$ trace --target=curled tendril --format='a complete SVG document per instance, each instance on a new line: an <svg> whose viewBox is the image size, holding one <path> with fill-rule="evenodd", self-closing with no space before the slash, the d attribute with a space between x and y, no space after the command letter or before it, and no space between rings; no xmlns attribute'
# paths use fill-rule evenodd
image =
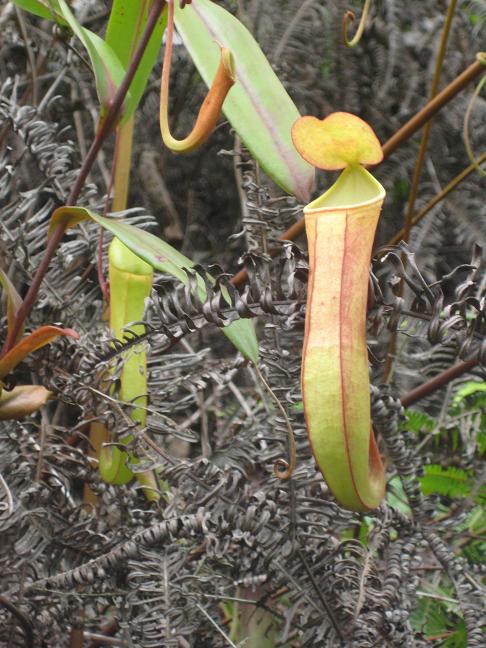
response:
<svg viewBox="0 0 486 648"><path fill-rule="evenodd" d="M289 461L282 458L277 459L274 464L273 472L276 477L283 480L289 479L295 470L296 466L296 447L295 440L291 424L287 415L285 409L265 379L257 365L253 365L256 373L259 379L266 389L274 402L280 411L285 421L287 429L288 448L289 456Z"/></svg>
<svg viewBox="0 0 486 648"><path fill-rule="evenodd" d="M472 149L469 133L469 125L472 112L476 101L486 82L486 73L478 84L472 96L467 108L465 115L463 129L463 138L467 154L471 162L479 173L484 176L486 176L486 171L481 168L481 157L477 159L476 158ZM484 64L486 64L486 55L483 53L477 57Z"/></svg>
<svg viewBox="0 0 486 648"><path fill-rule="evenodd" d="M292 466L289 462L282 458L280 458L275 461L273 469L274 476L282 480L286 480L290 478L296 466Z"/></svg>
<svg viewBox="0 0 486 648"><path fill-rule="evenodd" d="M172 57L174 26L174 0L168 0L168 12L167 37L162 72L160 99L160 126L162 138L166 146L173 151L181 153L192 151L206 141L213 131L219 118L224 101L229 91L236 81L234 59L231 51L219 43L221 50L221 59L210 89L200 109L192 131L183 139L179 140L172 136L169 125L168 114L170 74Z"/></svg>
<svg viewBox="0 0 486 648"><path fill-rule="evenodd" d="M342 25L342 33L343 41L346 46L351 48L357 45L361 39L366 23L367 18L371 4L371 0L365 0L365 1L361 17L356 33L352 39L348 39L348 32L349 22L354 22L355 18L355 14L350 10L346 11L343 16Z"/></svg>

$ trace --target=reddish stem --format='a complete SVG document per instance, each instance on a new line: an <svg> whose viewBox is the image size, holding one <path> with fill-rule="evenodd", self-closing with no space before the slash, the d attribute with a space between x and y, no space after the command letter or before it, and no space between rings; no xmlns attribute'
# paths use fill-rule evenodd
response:
<svg viewBox="0 0 486 648"><path fill-rule="evenodd" d="M407 393L400 399L403 406L408 407L416 402L429 395L448 384L450 381L460 376L474 368L478 363L478 359L473 359L455 365L435 376L430 380Z"/></svg>
<svg viewBox="0 0 486 648"><path fill-rule="evenodd" d="M44 254L35 274L26 296L17 314L14 326L11 329L1 354L4 355L14 346L14 343L27 315L31 309L33 301L38 292L41 283L56 249L62 238L64 233L64 227L60 225L54 231L48 240Z"/></svg>
<svg viewBox="0 0 486 648"><path fill-rule="evenodd" d="M95 138L88 152L66 202L67 205L74 205L78 198L99 151L105 140L111 133L116 124L119 113L151 36L158 22L160 15L166 4L165 0L154 0L148 17L146 26L139 43L122 82L115 94L108 109L105 119L100 125ZM39 288L57 248L64 234L65 228L60 225L49 238L43 258L37 269L27 293L17 315L12 333L4 346L3 353L7 352L13 346L13 342L30 312L37 296Z"/></svg>

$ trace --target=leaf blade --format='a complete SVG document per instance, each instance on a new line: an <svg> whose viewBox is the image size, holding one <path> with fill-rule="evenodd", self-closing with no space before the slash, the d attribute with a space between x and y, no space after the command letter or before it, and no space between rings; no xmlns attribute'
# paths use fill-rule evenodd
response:
<svg viewBox="0 0 486 648"><path fill-rule="evenodd" d="M64 24L64 20L58 12L59 8L57 2L54 0L49 1L47 0L12 0L13 4L24 10L42 18L59 21Z"/></svg>
<svg viewBox="0 0 486 648"><path fill-rule="evenodd" d="M10 342L10 336L13 331L16 317L19 310L22 304L22 299L13 285L6 273L0 268L0 283L5 291L7 302L7 321L8 331L7 338ZM24 330L24 326L22 326L17 335L15 342L23 335Z"/></svg>
<svg viewBox="0 0 486 648"><path fill-rule="evenodd" d="M151 3L146 0L137 3L132 0L114 0L106 33L105 41L112 49L125 69L127 68L147 21L149 11ZM162 40L167 22L167 9L165 8L160 17L148 43L129 89L129 94L123 119L128 119L135 111L141 99L162 44Z"/></svg>
<svg viewBox="0 0 486 648"><path fill-rule="evenodd" d="M14 387L11 391L3 390L0 396L0 420L9 420L21 418L31 414L39 409L53 396L53 393L40 385L22 385Z"/></svg>
<svg viewBox="0 0 486 648"><path fill-rule="evenodd" d="M249 31L227 11L208 0L194 0L181 11L176 4L176 26L194 62L205 82L209 86L219 63L219 47L217 41L232 51L235 59L237 81L224 102L223 111L245 144L267 173L283 189L303 202L308 202L314 179L314 169L302 159L295 149L291 139L291 126L301 115L272 69L265 56Z"/></svg>
<svg viewBox="0 0 486 648"><path fill-rule="evenodd" d="M66 0L57 0L61 12L66 21L73 32L79 39L86 49L92 64L93 68L98 96L102 107L102 113L106 111L117 89L121 83L125 74L125 70L112 48L101 38L96 34L81 26L81 25L65 1Z"/></svg>
<svg viewBox="0 0 486 648"><path fill-rule="evenodd" d="M85 208L65 206L54 211L49 228L50 234L63 223L65 227L71 227L83 220L92 219L115 236L134 253L155 269L172 275L183 283L187 283L187 276L184 268L190 269L195 266L193 262L171 246L154 235L123 222L110 218L103 217ZM244 319L233 322L221 330L239 351L254 363L258 362L258 343L252 322ZM201 291L205 291L202 281L199 285Z"/></svg>
<svg viewBox="0 0 486 648"><path fill-rule="evenodd" d="M57 337L62 336L72 337L78 340L79 336L74 330L67 328L62 328L57 326L47 325L37 329L24 338L19 342L4 356L0 360L0 380L2 379L24 359L28 355L46 345Z"/></svg>

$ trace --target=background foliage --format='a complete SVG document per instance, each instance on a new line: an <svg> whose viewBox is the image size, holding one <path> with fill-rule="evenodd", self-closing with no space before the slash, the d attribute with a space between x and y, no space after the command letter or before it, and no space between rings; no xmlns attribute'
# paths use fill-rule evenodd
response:
<svg viewBox="0 0 486 648"><path fill-rule="evenodd" d="M360 646L483 646L481 573L484 567L484 452L486 444L484 373L482 366L404 413L397 397L454 363L458 356L485 359L485 276L480 254L486 238L483 176L472 175L413 230L409 248L374 259L376 302L369 316L373 415L390 476L388 500L373 514L358 516L339 509L316 470L306 440L299 381L307 269L305 242L282 244L276 262L267 257L279 234L299 217L302 207L270 184L224 122L201 151L180 158L161 148L158 121L159 68L155 70L137 118L129 220L159 234L201 265L194 274L233 272L242 254L250 274L249 288L233 296L231 308L215 299L204 306L187 297L170 278L160 275L146 318L148 329L150 403L147 430L131 442L145 461L133 469L161 469L168 490L159 508L147 503L135 485L107 487L87 458L87 428L92 419L102 420L122 437L131 429L130 408L99 391L109 359L122 358L106 338L96 271L97 227L85 223L65 237L48 274L29 325L60 321L81 333L81 341L61 340L26 362L15 378L45 384L60 397L32 419L0 424L0 511L2 592L0 614L5 646L30 645L75 646L83 629L85 646L98 646L103 633L125 646ZM2 266L19 289L28 285L42 254L49 216L65 200L94 132L97 101L91 75L75 40L45 21L23 14L8 4L1 9L0 90L0 185ZM247 0L223 3L251 28L303 114L322 116L334 110L354 111L370 122L383 142L427 101L446 2L376 2L360 47L348 51L340 41L342 12L362 3ZM472 85L434 118L418 209L469 163L460 135ZM225 320L255 316L261 345L261 369L290 416L298 446L298 470L285 484L273 476L272 463L285 454L286 425L256 376L218 332ZM401 227L418 146L417 136L400 148L376 173L388 192L378 237L382 245ZM465 68L484 45L486 5L479 0L458 3L442 81L443 86ZM171 111L176 133L187 133L205 90L182 47L176 48ZM100 156L79 203L101 211L109 180L109 145ZM102 34L110 3L92 0L74 5L85 27ZM470 124L477 155L485 149L484 99L478 98ZM391 385L381 385L389 331L400 329ZM100 497L96 511L82 505L82 492L87 483ZM402 298L393 289L406 272L411 287Z"/></svg>

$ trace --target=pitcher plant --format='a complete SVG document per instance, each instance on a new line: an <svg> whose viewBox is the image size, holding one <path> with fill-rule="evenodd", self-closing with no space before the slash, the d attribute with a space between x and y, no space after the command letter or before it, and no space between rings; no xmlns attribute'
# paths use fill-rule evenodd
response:
<svg viewBox="0 0 486 648"><path fill-rule="evenodd" d="M305 416L312 450L319 468L338 502L347 509L365 511L379 506L385 491L384 469L372 430L366 337L366 320L369 264L374 236L385 194L384 187L362 166L380 163L383 156L380 144L372 129L356 115L339 112L321 121L313 117L301 117L292 128L294 144L302 156L316 167L327 170L344 170L331 188L304 208L305 222L309 253L309 281L301 378Z"/></svg>

